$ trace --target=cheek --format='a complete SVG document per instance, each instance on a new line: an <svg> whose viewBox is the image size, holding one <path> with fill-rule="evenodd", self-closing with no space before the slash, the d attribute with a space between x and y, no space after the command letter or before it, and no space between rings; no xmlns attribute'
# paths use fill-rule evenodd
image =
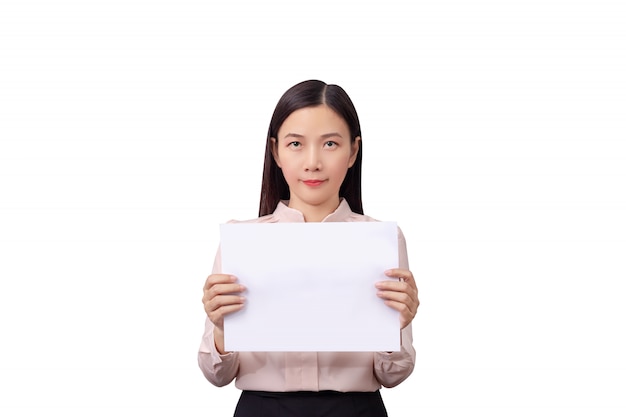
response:
<svg viewBox="0 0 626 417"><path fill-rule="evenodd" d="M286 180L288 180L297 176L296 174L296 170L294 166L293 161L287 161L283 160L282 162L282 166L281 170Z"/></svg>
<svg viewBox="0 0 626 417"><path fill-rule="evenodd" d="M349 157L347 158L342 158L334 163L332 169L333 176L339 180L339 179L343 180L349 168Z"/></svg>
<svg viewBox="0 0 626 417"><path fill-rule="evenodd" d="M347 171L348 167L349 168L351 156L349 153L343 153L341 157L339 162L336 165L342 167L340 168Z"/></svg>

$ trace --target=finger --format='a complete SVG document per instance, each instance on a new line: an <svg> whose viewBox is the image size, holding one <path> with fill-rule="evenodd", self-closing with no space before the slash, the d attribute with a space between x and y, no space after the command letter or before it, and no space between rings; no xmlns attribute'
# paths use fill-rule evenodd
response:
<svg viewBox="0 0 626 417"><path fill-rule="evenodd" d="M246 289L246 287L240 284L232 283L234 284L216 284L204 290L204 294L203 298L209 299L220 295L227 294L231 294L244 292Z"/></svg>
<svg viewBox="0 0 626 417"><path fill-rule="evenodd" d="M399 312L400 316L401 328L405 327L411 322L415 315L406 304L401 303L394 301L386 300L385 303L388 306Z"/></svg>
<svg viewBox="0 0 626 417"><path fill-rule="evenodd" d="M210 274L205 282L204 288L207 289L211 286L216 284L225 283L229 283L236 282L237 278L235 276L226 274Z"/></svg>
<svg viewBox="0 0 626 417"><path fill-rule="evenodd" d="M416 299L409 294L404 292L390 291L378 291L377 296L385 300L397 302L405 304L409 306L414 306L417 304Z"/></svg>
<svg viewBox="0 0 626 417"><path fill-rule="evenodd" d="M414 281L413 275L410 270L399 268L395 268L385 271L385 275L389 276L387 277L392 277L400 279L406 282Z"/></svg>
<svg viewBox="0 0 626 417"><path fill-rule="evenodd" d="M216 325L220 324L226 315L233 313L240 310L244 307L244 304L235 304L233 305L223 306L216 310L211 312L207 312L210 321Z"/></svg>
<svg viewBox="0 0 626 417"><path fill-rule="evenodd" d="M244 301L243 297L233 296L221 296L205 303L204 306L206 313L212 322L217 325L220 325L224 315L234 311L240 310L244 305Z"/></svg>
<svg viewBox="0 0 626 417"><path fill-rule="evenodd" d="M203 292L202 303L205 304L211 300L225 295L239 296L247 289L243 286L238 284L218 284L208 289Z"/></svg>
<svg viewBox="0 0 626 417"><path fill-rule="evenodd" d="M415 304L409 304L393 300L384 300L384 303L388 306L399 312L407 317L413 318L416 314L416 308Z"/></svg>
<svg viewBox="0 0 626 417"><path fill-rule="evenodd" d="M386 280L388 281L380 281L375 284L376 288L384 290L395 291L407 292L412 291L410 292L415 292L413 287L409 284L403 281Z"/></svg>
<svg viewBox="0 0 626 417"><path fill-rule="evenodd" d="M213 311L217 310L222 307L241 304L245 303L245 297L234 295L227 295L215 297L209 300L205 304L207 311Z"/></svg>
<svg viewBox="0 0 626 417"><path fill-rule="evenodd" d="M400 281L382 281L375 284L376 288L380 291L387 291L394 292L405 293L411 296L415 300L417 300L418 296L417 288L413 285Z"/></svg>

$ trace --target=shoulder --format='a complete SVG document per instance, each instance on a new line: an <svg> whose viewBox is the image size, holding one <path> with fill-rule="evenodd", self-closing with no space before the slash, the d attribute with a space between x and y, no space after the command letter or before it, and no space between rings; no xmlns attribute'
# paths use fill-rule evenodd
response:
<svg viewBox="0 0 626 417"><path fill-rule="evenodd" d="M226 222L228 224L234 224L257 223L274 223L278 222L278 217L273 214L269 214L264 216L252 219L242 220L238 220L232 219Z"/></svg>
<svg viewBox="0 0 626 417"><path fill-rule="evenodd" d="M356 213L352 212L345 221L352 222L380 222L381 220L376 219L369 216ZM405 244L405 237L399 225L397 228L398 238L399 242Z"/></svg>
<svg viewBox="0 0 626 417"><path fill-rule="evenodd" d="M345 220L347 222L379 222L380 220L371 217L367 215L363 215L358 213L352 212L350 212L350 213Z"/></svg>

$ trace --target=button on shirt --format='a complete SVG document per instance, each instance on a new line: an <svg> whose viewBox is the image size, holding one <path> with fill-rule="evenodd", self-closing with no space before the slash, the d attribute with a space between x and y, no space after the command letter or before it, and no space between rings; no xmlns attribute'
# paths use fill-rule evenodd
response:
<svg viewBox="0 0 626 417"><path fill-rule="evenodd" d="M297 391L317 391L330 390L344 392L360 392L375 391L382 386L389 387L396 386L408 377L413 370L415 361L415 351L412 345L412 332L410 324L401 331L401 351L394 352L231 352L221 355L215 347L212 322L207 317L198 357L199 365L206 378L214 385L221 386L228 385L234 378L236 387L242 390L253 390L278 392ZM273 214L244 222L251 223L304 222L304 215L299 211L288 207L288 203L281 200ZM347 202L342 199L338 208L322 221L327 222L345 222L378 221L370 217L352 212ZM408 269L406 243L402 232L398 228L399 268ZM222 273L219 250L213 268L213 273Z"/></svg>

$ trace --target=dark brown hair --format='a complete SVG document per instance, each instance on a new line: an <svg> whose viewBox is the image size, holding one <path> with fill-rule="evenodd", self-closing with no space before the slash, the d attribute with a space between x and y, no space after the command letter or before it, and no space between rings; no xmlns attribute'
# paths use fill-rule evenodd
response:
<svg viewBox="0 0 626 417"><path fill-rule="evenodd" d="M345 120L350 130L351 142L355 141L357 137L361 137L361 128L356 110L351 100L345 91L339 85L327 84L318 80L309 80L297 84L286 91L280 99L274 111L268 130L260 200L259 216L270 214L274 211L280 200L288 200L290 196L289 189L285 179L273 156L271 138L278 138L278 130L289 115L298 109L325 104ZM344 198L355 213L363 214L361 194L362 139L361 139L355 163L348 170L340 189L339 196Z"/></svg>

